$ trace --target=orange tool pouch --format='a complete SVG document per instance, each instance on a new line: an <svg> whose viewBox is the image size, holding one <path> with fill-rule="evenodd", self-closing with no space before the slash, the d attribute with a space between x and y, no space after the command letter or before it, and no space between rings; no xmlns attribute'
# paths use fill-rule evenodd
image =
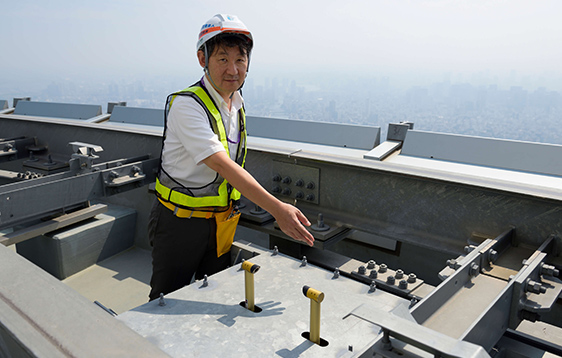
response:
<svg viewBox="0 0 562 358"><path fill-rule="evenodd" d="M231 204L230 208L224 212L219 212L215 213L215 217L217 230L216 229L217 252L217 258L229 252L231 248L236 230L237 225L240 218L241 214L237 207Z"/></svg>

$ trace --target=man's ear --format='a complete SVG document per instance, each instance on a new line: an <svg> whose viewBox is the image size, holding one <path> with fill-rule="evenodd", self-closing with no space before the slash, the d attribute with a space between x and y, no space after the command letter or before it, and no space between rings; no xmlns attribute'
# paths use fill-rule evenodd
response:
<svg viewBox="0 0 562 358"><path fill-rule="evenodd" d="M200 66L204 68L205 66L205 56L203 51L202 50L198 50L197 55L200 65Z"/></svg>

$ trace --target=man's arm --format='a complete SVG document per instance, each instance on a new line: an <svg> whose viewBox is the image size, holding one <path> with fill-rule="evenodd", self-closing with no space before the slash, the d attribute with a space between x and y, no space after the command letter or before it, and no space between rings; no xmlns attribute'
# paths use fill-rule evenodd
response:
<svg viewBox="0 0 562 358"><path fill-rule="evenodd" d="M312 247L314 240L313 236L307 231L303 225L309 226L310 223L300 210L292 205L283 203L268 192L257 182L253 176L229 158L225 151L220 151L202 160L203 163L218 173L240 192L244 196L267 211L274 216L281 230L295 240L303 241Z"/></svg>

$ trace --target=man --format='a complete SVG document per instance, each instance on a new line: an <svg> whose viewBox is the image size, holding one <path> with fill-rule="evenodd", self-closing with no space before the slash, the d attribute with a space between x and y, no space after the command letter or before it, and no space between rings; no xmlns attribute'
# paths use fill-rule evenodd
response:
<svg viewBox="0 0 562 358"><path fill-rule="evenodd" d="M302 241L312 246L314 239L303 225L310 226L309 220L295 207L280 201L266 191L243 167L246 151L246 133L243 100L239 91L246 78L253 42L251 33L236 16L218 14L202 26L197 45L197 56L205 74L199 82L184 90L168 96L166 105L165 128L160 170L156 186L157 197L149 219L149 238L153 247L153 270L150 296L151 300L189 284L194 274L196 279L213 274L227 267L230 263L229 250L239 214L236 210L236 203L241 194L266 210L274 216L282 231L296 240Z"/></svg>

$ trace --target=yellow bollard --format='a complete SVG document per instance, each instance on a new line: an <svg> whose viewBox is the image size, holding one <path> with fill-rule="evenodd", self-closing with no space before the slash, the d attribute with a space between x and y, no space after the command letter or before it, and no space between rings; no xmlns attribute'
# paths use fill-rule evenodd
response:
<svg viewBox="0 0 562 358"><path fill-rule="evenodd" d="M321 344L320 335L320 313L321 307L320 303L324 300L324 293L305 285L303 288L303 294L311 300L310 313L310 333L309 340L319 345Z"/></svg>
<svg viewBox="0 0 562 358"><path fill-rule="evenodd" d="M247 261L242 262L242 267L245 271L245 288L246 304L246 308L253 312L255 311L254 292L254 275L260 268L260 266Z"/></svg>

